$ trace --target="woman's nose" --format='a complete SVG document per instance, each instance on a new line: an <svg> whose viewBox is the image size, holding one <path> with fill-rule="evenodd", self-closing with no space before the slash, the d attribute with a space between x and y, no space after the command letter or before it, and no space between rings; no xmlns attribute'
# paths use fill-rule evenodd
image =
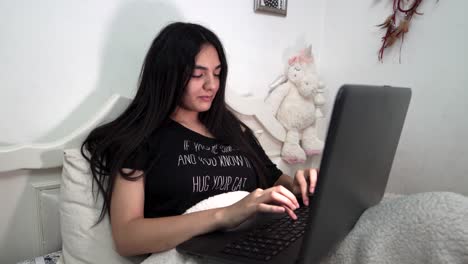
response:
<svg viewBox="0 0 468 264"><path fill-rule="evenodd" d="M217 81L216 83L216 78L215 76L211 74L207 74L206 77L205 81L204 86L205 89L209 89L211 90L216 89Z"/></svg>

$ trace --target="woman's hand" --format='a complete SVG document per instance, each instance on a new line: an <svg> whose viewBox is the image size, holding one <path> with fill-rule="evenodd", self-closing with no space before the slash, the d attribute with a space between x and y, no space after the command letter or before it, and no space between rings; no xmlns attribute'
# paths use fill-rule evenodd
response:
<svg viewBox="0 0 468 264"><path fill-rule="evenodd" d="M310 168L311 169L302 170L298 170L295 175L293 182L292 191L295 195L301 195L304 205L308 206L309 204L309 195L312 195L314 193L317 180L317 176L318 172L316 169Z"/></svg>
<svg viewBox="0 0 468 264"><path fill-rule="evenodd" d="M262 189L257 189L236 203L230 206L224 208L222 215L222 220L224 228L232 228L236 227L249 218L258 212L273 213L282 213L286 212L292 219L297 219L296 213L292 212L300 206L294 194L283 186L279 185L264 190Z"/></svg>

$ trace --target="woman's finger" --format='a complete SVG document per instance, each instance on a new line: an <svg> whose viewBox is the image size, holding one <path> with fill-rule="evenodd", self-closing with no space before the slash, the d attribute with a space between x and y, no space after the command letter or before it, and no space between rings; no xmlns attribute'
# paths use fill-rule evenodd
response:
<svg viewBox="0 0 468 264"><path fill-rule="evenodd" d="M306 205L307 207L309 200L308 202L307 187L307 182L304 175L304 171L302 170L298 170L296 173L295 178L299 186L301 193L302 198L304 205Z"/></svg>
<svg viewBox="0 0 468 264"><path fill-rule="evenodd" d="M259 212L268 213L283 213L287 211L287 210L285 207L281 206L268 204L262 203L261 203L257 205L257 209Z"/></svg>
<svg viewBox="0 0 468 264"><path fill-rule="evenodd" d="M272 188L266 190L263 194L263 195L257 198L257 203L274 204L290 208L291 210L295 210L298 206L297 207L294 201L293 201L288 197L282 194L280 188L276 187L272 187Z"/></svg>
<svg viewBox="0 0 468 264"><path fill-rule="evenodd" d="M279 185L271 188L272 190L277 192L280 193L286 197L291 201L293 202L296 208L299 208L300 206L297 200L295 195L288 189L281 185Z"/></svg>
<svg viewBox="0 0 468 264"><path fill-rule="evenodd" d="M318 171L315 169L309 169L309 191L311 194L314 193L317 180Z"/></svg>
<svg viewBox="0 0 468 264"><path fill-rule="evenodd" d="M284 206L289 209L294 210L298 208L298 206L292 201L288 198L282 194L277 192L272 192L271 195L271 199L272 197L274 203L277 204Z"/></svg>
<svg viewBox="0 0 468 264"><path fill-rule="evenodd" d="M286 212L293 220L297 220L298 217L297 216L294 212L295 211L293 211L288 208L284 208Z"/></svg>
<svg viewBox="0 0 468 264"><path fill-rule="evenodd" d="M260 205L259 203L257 208L259 212L268 213L282 213L286 212L293 220L297 220L298 217L297 216L294 212L294 211L286 207L275 205L261 203Z"/></svg>

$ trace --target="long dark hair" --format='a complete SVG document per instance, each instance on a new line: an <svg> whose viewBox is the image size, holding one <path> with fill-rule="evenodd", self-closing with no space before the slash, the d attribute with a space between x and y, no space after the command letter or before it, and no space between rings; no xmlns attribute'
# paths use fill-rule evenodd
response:
<svg viewBox="0 0 468 264"><path fill-rule="evenodd" d="M106 212L110 213L110 204L116 176L120 174L127 180L135 180L143 176L132 177L133 172L122 171L125 162L136 153L140 146L166 121L180 103L185 89L191 77L195 64L195 58L204 44L210 44L216 49L221 63L220 82L218 91L209 110L199 114L200 120L213 135L217 139L226 144L238 147L252 162L258 177L260 187L266 188L265 167L244 135L253 136L252 131L228 110L225 103L225 90L228 68L223 46L217 36L211 31L197 24L176 22L168 25L162 29L154 40L144 60L139 79L138 90L133 100L126 110L116 119L93 130L86 139L81 148L82 155L87 159L90 164L93 179L93 189L95 183L103 197L103 203L98 223L104 218Z"/></svg>

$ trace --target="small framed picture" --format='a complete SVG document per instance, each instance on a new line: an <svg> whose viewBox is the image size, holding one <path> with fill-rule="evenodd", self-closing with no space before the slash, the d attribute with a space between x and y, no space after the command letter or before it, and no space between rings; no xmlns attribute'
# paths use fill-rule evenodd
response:
<svg viewBox="0 0 468 264"><path fill-rule="evenodd" d="M286 16L287 14L287 0L254 0L254 11L257 12L267 13L274 14L282 16Z"/></svg>

